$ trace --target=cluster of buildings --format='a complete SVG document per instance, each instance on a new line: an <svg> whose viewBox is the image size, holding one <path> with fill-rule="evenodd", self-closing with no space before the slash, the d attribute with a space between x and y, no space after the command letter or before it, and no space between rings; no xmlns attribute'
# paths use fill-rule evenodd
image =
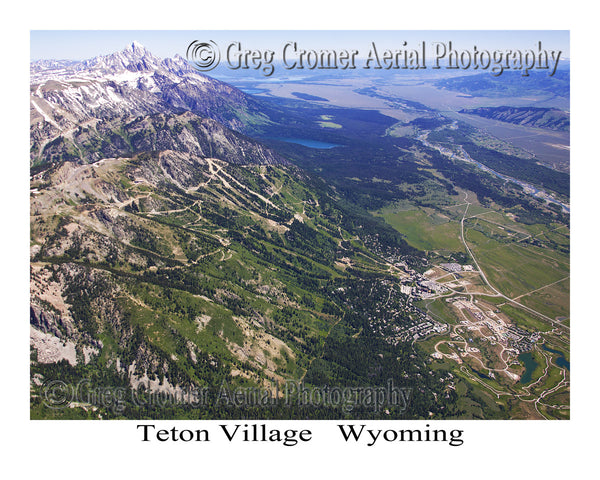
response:
<svg viewBox="0 0 600 480"><path fill-rule="evenodd" d="M532 333L513 325L506 327L505 339L509 347L515 349L518 353L522 353L531 351L534 345L540 338L540 334L537 332Z"/></svg>
<svg viewBox="0 0 600 480"><path fill-rule="evenodd" d="M427 298L448 292L450 290L445 285L432 280L418 280L417 283L416 293L422 298Z"/></svg>
<svg viewBox="0 0 600 480"><path fill-rule="evenodd" d="M463 265L456 263L441 263L440 267L449 272L453 273L457 273L465 271L469 271L469 272L474 270L473 266L468 264Z"/></svg>
<svg viewBox="0 0 600 480"><path fill-rule="evenodd" d="M439 323L429 318L423 318L421 322L415 324L409 327L398 327L397 334L395 337L395 343L410 341L415 341L425 337L431 334L438 334L446 332L448 328L448 325Z"/></svg>
<svg viewBox="0 0 600 480"><path fill-rule="evenodd" d="M401 286L401 293L402 293L411 297L420 298L424 299L448 292L449 290L445 285L426 278L420 274L414 272L411 276L404 280L404 282Z"/></svg>
<svg viewBox="0 0 600 480"><path fill-rule="evenodd" d="M398 305L389 309L385 315L368 316L369 322L371 328L382 335L391 343L395 345L401 342L414 341L435 333L442 333L448 330L448 325L437 322L429 317L426 313L415 306L408 300L399 311ZM373 313L382 313L381 310L376 308Z"/></svg>
<svg viewBox="0 0 600 480"><path fill-rule="evenodd" d="M448 302L452 302L456 308L463 311L470 320L462 320L460 323L464 325L469 330L478 330L484 337L493 342L497 342L507 347L512 349L518 354L530 351L535 343L541 338L538 332L530 332L514 325L507 324L494 312L490 311L485 313L466 297L460 296L446 299ZM480 329L485 326L490 331L492 335L485 335Z"/></svg>
<svg viewBox="0 0 600 480"><path fill-rule="evenodd" d="M425 312L413 304L413 300L420 297L425 293L429 293L440 284L431 283L431 287L427 287L428 280L414 271L403 279L401 284L387 280L383 280L374 285L371 291L373 298L380 298L378 304L368 310L368 319L370 328L384 337L392 344L418 340L432 334L438 334L447 331L448 326L434 320Z"/></svg>
<svg viewBox="0 0 600 480"><path fill-rule="evenodd" d="M401 288L401 293L417 298L425 299L440 295L449 292L452 285L448 285L444 283L440 283L427 277L428 274L434 270L430 270L424 274L417 273L413 270L405 270L408 275L403 281ZM439 266L449 273L453 273L460 277L459 272L471 272L474 270L472 265L463 265L456 263L444 263Z"/></svg>

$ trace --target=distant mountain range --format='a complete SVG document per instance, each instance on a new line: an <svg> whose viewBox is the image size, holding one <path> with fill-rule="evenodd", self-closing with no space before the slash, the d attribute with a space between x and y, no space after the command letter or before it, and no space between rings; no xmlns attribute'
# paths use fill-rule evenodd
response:
<svg viewBox="0 0 600 480"><path fill-rule="evenodd" d="M561 110L549 108L525 107L500 106L498 107L483 107L472 109L462 109L460 113L468 114L501 121L509 123L558 131L570 131L570 117L569 113Z"/></svg>
<svg viewBox="0 0 600 480"><path fill-rule="evenodd" d="M524 76L519 72L506 71L499 76L495 77L487 73L478 74L438 80L435 85L442 88L475 96L490 97L512 97L535 96L570 98L570 69L560 69L551 77L545 72L530 72L530 76Z"/></svg>

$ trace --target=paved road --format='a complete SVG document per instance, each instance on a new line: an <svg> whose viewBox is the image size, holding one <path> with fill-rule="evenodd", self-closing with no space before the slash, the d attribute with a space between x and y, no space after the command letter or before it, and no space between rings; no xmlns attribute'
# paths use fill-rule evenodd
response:
<svg viewBox="0 0 600 480"><path fill-rule="evenodd" d="M472 259L476 267L485 283L496 295L517 306L531 313L536 315L553 324L569 330L569 327L549 317L506 296L500 292L494 287L491 285L484 272L479 265L476 259L468 245L465 239L464 230L464 222L467 217L468 209L471 204L468 200L468 192L465 192L465 197L464 202L467 204L461 220L461 240L467 252Z"/></svg>

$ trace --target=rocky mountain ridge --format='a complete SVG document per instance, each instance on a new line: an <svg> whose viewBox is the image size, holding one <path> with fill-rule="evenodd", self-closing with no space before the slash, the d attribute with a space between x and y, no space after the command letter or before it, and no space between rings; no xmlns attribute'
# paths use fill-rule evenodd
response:
<svg viewBox="0 0 600 480"><path fill-rule="evenodd" d="M112 143L114 134L119 132L119 125L154 114L176 115L186 111L214 120L232 129L240 131L244 129L244 120L251 118L257 123L269 121L263 116L254 112L249 99L244 93L229 85L201 74L188 65L180 55L170 59L159 59L135 41L123 51L79 62L65 61L35 61L30 65L31 164L36 165L51 161L53 152L48 154L46 147L62 143L67 145L61 148L67 159L79 156L83 162L95 161L94 156L79 155L81 148L76 138L82 129L88 129L97 142Z"/></svg>

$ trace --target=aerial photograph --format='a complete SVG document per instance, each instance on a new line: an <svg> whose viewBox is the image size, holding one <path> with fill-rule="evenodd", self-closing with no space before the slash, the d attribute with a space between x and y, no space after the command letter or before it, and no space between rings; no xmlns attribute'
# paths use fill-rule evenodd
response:
<svg viewBox="0 0 600 480"><path fill-rule="evenodd" d="M31 30L30 35L29 253L30 313L30 419L274 420L570 420L570 33L564 30L472 31L187 31Z"/></svg>

